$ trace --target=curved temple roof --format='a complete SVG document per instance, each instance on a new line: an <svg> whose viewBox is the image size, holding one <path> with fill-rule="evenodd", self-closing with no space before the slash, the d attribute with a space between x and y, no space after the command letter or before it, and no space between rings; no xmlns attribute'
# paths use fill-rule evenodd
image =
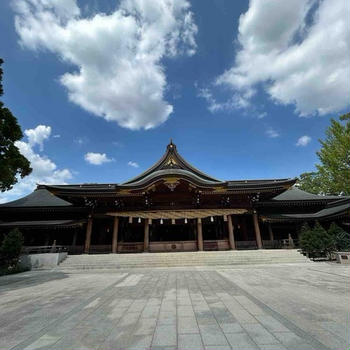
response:
<svg viewBox="0 0 350 350"><path fill-rule="evenodd" d="M85 195L96 196L115 197L120 192L122 196L124 190L129 191L143 191L144 188L160 180L168 181L169 178L186 180L197 186L219 191L236 192L268 192L272 195L284 191L294 185L296 179L287 178L279 179L243 180L239 180L221 181L199 170L186 161L178 152L175 144L171 141L166 147L166 151L159 161L139 175L121 184L112 183L106 184L94 183L59 185L39 185L35 191L27 196L11 202L0 205L0 208L33 207L60 207L71 206L71 203L61 198L80 197L84 197Z"/></svg>
<svg viewBox="0 0 350 350"><path fill-rule="evenodd" d="M64 185L47 185L43 187L61 194L66 194L83 195L84 193L104 195L110 194L113 195L120 190L134 190L141 189L161 179L176 178L181 178L201 187L210 188L220 188L232 191L269 191L280 192L288 188L294 184L296 179L285 178L280 179L244 180L221 181L199 170L186 161L178 152L175 144L171 141L167 146L165 154L151 167L139 175L121 184L86 184Z"/></svg>
<svg viewBox="0 0 350 350"><path fill-rule="evenodd" d="M153 177L160 175L186 174L195 177L199 180L205 183L210 184L219 184L223 182L210 176L202 172L191 165L186 161L182 157L177 151L176 145L171 140L167 147L166 151L162 158L151 167L141 174L123 183L122 185L126 186L136 186L144 182Z"/></svg>
<svg viewBox="0 0 350 350"><path fill-rule="evenodd" d="M250 180L222 181L215 178L199 170L190 164L178 153L176 145L171 140L168 145L165 153L160 160L151 167L141 174L119 185L121 187L138 187L150 182L158 177L177 176L193 180L194 183L200 184L206 186L223 186L233 190L236 189L249 189L279 187L287 188L291 186L295 183L295 179Z"/></svg>
<svg viewBox="0 0 350 350"><path fill-rule="evenodd" d="M263 220L272 222L277 221L285 222L292 221L300 221L317 220L321 220L329 218L334 218L344 216L349 216L350 212L350 198L346 197L342 197L341 199L327 204L326 207L314 213L296 213L290 214L282 213L266 214L262 214Z"/></svg>
<svg viewBox="0 0 350 350"><path fill-rule="evenodd" d="M72 206L71 203L56 196L49 191L40 187L28 195L17 200L12 201L7 203L1 204L0 207L15 208L22 207L20 208L27 207L61 207Z"/></svg>
<svg viewBox="0 0 350 350"><path fill-rule="evenodd" d="M326 196L314 194L307 192L304 191L294 186L295 187L292 187L286 191L278 195L271 200L276 201L291 201L310 200L308 201L317 200L331 200L331 199L335 200L343 198L339 196Z"/></svg>

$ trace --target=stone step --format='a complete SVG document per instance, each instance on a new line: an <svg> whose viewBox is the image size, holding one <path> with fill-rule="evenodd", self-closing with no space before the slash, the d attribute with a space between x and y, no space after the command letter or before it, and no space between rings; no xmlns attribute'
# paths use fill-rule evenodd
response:
<svg viewBox="0 0 350 350"><path fill-rule="evenodd" d="M282 263L303 262L306 260L302 259L290 259L288 260L277 260L279 261L271 260L258 260L242 261L212 262L201 264L197 262L171 262L167 263L161 262L153 262L155 263L145 265L145 264L128 263L122 264L71 264L67 265L67 264L60 265L61 267L84 268L85 266L104 267L110 267L133 266L147 267L158 266L184 266L219 265L243 264L247 264L278 263Z"/></svg>
<svg viewBox="0 0 350 350"><path fill-rule="evenodd" d="M91 261L94 261L94 263L100 264L117 263L138 263L136 264L146 263L161 262L166 263L173 262L173 263L177 262L181 263L182 262L210 262L229 261L227 262L234 261L248 261L253 260L251 261L260 260L272 260L272 261L281 259L282 260L287 260L294 259L294 257L286 257L264 258L253 258L249 257L249 258L224 259L188 259L174 260L170 259L164 260L153 260L145 261L139 260L141 261L135 260L126 260L122 261L122 260L99 261L95 261L93 259L85 261L72 261L68 260L63 263L80 264L91 263ZM298 259L302 259L304 258L300 258Z"/></svg>
<svg viewBox="0 0 350 350"><path fill-rule="evenodd" d="M253 257L261 256L276 257L280 256L283 252L283 256L294 256L295 252L291 253L290 250L279 253L272 254L268 253L255 252L242 254L238 252L230 252L224 253L220 252L207 254L199 253L187 253L188 255L180 253L162 254L164 253L150 253L128 254L115 254L83 255L76 255L70 256L69 255L70 259L82 260L86 259L87 260L91 259L92 257L97 260L120 259L118 260L126 259L130 259L134 258L139 260L150 259L167 259L171 258L174 259L191 258L196 259L205 258L205 259L231 256L234 257L244 257L255 256Z"/></svg>
<svg viewBox="0 0 350 350"><path fill-rule="evenodd" d="M268 258L273 259L271 258L285 257L287 258L296 256L294 255L290 255L287 254L283 255L275 255L271 256L267 255L248 255L244 256L238 255L216 256L218 257L212 256L185 257L180 257L182 258L176 257L152 257L146 258L141 256L137 257L113 257L101 259L96 258L92 256L81 259L76 259L69 257L70 261L88 261L92 260L101 262L108 261L150 261L155 260L159 261L164 260L173 260L171 261L179 260L179 261L184 259L189 260L207 260L230 259L238 259L261 258Z"/></svg>
<svg viewBox="0 0 350 350"><path fill-rule="evenodd" d="M223 263L240 262L244 263L250 261L279 261L302 260L306 260L303 258L282 258L268 259L258 258L254 259L248 258L250 259L231 259L225 260L227 259L197 260L164 260L143 262L139 261L114 261L98 262L94 261L93 264L103 265L108 264L139 264L139 265L143 264L150 265L155 263L157 264L162 263L166 264L171 263L209 263ZM62 264L69 264L80 265L89 264L93 261L77 262L67 261Z"/></svg>
<svg viewBox="0 0 350 350"><path fill-rule="evenodd" d="M299 263L309 261L296 250L282 250L264 250L242 251L181 252L161 253L106 254L84 255L76 255L70 256L64 261L60 265L57 269L67 270L115 269L122 268L165 267L198 266L214 266L263 264L286 263Z"/></svg>

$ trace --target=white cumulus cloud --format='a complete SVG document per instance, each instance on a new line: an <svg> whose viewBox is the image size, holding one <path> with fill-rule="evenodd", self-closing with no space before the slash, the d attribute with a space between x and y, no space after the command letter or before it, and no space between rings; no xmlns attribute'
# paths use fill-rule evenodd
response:
<svg viewBox="0 0 350 350"><path fill-rule="evenodd" d="M296 146L301 146L303 147L307 145L311 142L311 137L307 135L303 135L305 136L301 136L298 140L297 139Z"/></svg>
<svg viewBox="0 0 350 350"><path fill-rule="evenodd" d="M26 157L30 162L33 170L31 174L18 181L11 190L0 194L0 203L16 199L29 193L34 190L37 184L66 184L68 180L72 178L72 173L68 168L59 169L52 159L44 155L36 153L35 147L38 145L42 148L44 141L49 139L51 132L51 126L40 125L35 128L25 130L24 133L28 138L28 142L22 141L18 141L14 144L19 148L20 153Z"/></svg>
<svg viewBox="0 0 350 350"><path fill-rule="evenodd" d="M84 157L85 161L93 165L102 165L100 164L111 162L115 160L112 158L108 158L106 154L107 153L103 153L87 152Z"/></svg>
<svg viewBox="0 0 350 350"><path fill-rule="evenodd" d="M286 1L266 0L250 0L248 11L240 16L237 39L238 47L234 65L216 79L215 85L230 88L235 99L238 94L244 98L248 92L261 86L277 104L294 104L297 115L304 116L317 114L321 115L341 110L349 106L350 85L348 79L350 75L350 23L349 19L350 5L349 0L290 0Z"/></svg>
<svg viewBox="0 0 350 350"><path fill-rule="evenodd" d="M39 125L36 128L32 129L28 129L24 131L25 134L28 138L28 142L31 147L35 146L37 144L39 145L41 152L43 149L43 142L49 138L51 134L51 126Z"/></svg>
<svg viewBox="0 0 350 350"><path fill-rule="evenodd" d="M166 121L174 109L163 97L167 86L166 76L161 60L166 57L174 57L181 54L193 55L196 49L195 36L197 30L188 0L122 0L116 10L110 14L100 13L90 17L84 18L75 0L13 0L15 15L15 26L22 45L32 50L47 50L56 54L60 59L74 65L77 69L60 77L60 82L66 87L70 100L86 110L109 121L116 121L120 126L132 129L149 129Z"/></svg>
<svg viewBox="0 0 350 350"><path fill-rule="evenodd" d="M133 161L130 161L129 160L128 165L135 168L139 168L139 164L138 163Z"/></svg>

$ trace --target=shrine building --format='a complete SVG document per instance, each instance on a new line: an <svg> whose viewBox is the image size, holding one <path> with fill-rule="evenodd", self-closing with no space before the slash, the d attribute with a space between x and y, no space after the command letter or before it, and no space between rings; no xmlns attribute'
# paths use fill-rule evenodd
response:
<svg viewBox="0 0 350 350"><path fill-rule="evenodd" d="M350 224L350 198L338 196L322 196L308 193L296 188L296 178L249 180L234 180L222 181L200 171L186 161L178 152L175 144L170 142L163 157L146 171L132 179L119 184L112 184L38 185L34 192L20 199L0 205L0 235L16 227L24 234L25 246L48 246L54 244L66 246L70 254L188 251L243 249L280 248L287 239L297 242L301 226L305 222L312 224L316 221L327 227L333 221L344 228Z"/></svg>

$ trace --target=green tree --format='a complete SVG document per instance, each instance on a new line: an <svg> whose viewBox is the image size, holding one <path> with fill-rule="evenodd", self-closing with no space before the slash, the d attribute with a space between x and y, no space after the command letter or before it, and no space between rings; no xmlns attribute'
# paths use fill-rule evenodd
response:
<svg viewBox="0 0 350 350"><path fill-rule="evenodd" d="M326 131L326 135L325 139L320 141L322 148L316 153L321 163L316 165L317 172L312 172L301 174L299 180L299 188L312 193L321 194L332 194L336 195L341 194L346 195L350 195L350 113L348 113L339 118L340 120L331 119L331 124Z"/></svg>
<svg viewBox="0 0 350 350"><path fill-rule="evenodd" d="M340 227L333 222L332 223L328 231L329 234L334 238L335 242L335 247L337 251L349 251L350 249L350 234L346 232Z"/></svg>
<svg viewBox="0 0 350 350"><path fill-rule="evenodd" d="M323 193L323 190L321 178L318 172L308 172L300 175L298 181L298 188L299 188L305 191L316 194L320 194Z"/></svg>
<svg viewBox="0 0 350 350"><path fill-rule="evenodd" d="M8 108L4 107L3 101L0 101L0 191L10 190L17 181L18 174L22 178L30 174L32 170L30 166L30 162L21 154L15 144L16 141L20 140L23 136L21 129L16 119ZM3 61L0 57L0 97L3 93L2 79L3 71L1 67Z"/></svg>
<svg viewBox="0 0 350 350"><path fill-rule="evenodd" d="M4 238L2 244L0 248L0 260L2 264L8 267L16 266L20 255L24 240L21 232L16 228L8 233Z"/></svg>
<svg viewBox="0 0 350 350"><path fill-rule="evenodd" d="M304 223L301 229L299 243L300 247L304 252L309 253L309 255L313 252L314 248L312 237L312 230L308 224L306 223Z"/></svg>

